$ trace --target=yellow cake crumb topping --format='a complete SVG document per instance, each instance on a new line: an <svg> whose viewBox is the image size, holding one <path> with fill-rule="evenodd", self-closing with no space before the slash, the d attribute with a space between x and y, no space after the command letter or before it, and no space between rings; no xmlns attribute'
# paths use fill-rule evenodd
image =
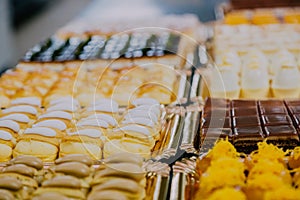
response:
<svg viewBox="0 0 300 200"><path fill-rule="evenodd" d="M228 187L224 188L223 188L212 193L213 194L209 196L208 200L233 200L231 199L238 200L246 200L246 195L242 192L241 191L234 188Z"/></svg>
<svg viewBox="0 0 300 200"><path fill-rule="evenodd" d="M273 191L269 191L265 193L264 198L264 200L300 200L300 190L297 190L291 187L285 186L287 187L282 187L277 189Z"/></svg>
<svg viewBox="0 0 300 200"><path fill-rule="evenodd" d="M215 145L208 153L207 157L208 157L212 160L218 159L219 158L228 157L235 158L239 155L234 146L227 140L219 140Z"/></svg>
<svg viewBox="0 0 300 200"><path fill-rule="evenodd" d="M250 155L253 161L255 162L259 160L260 159L265 159L274 160L283 161L287 153L283 151L283 150L272 144L269 144L265 141L258 143L258 150L251 153Z"/></svg>

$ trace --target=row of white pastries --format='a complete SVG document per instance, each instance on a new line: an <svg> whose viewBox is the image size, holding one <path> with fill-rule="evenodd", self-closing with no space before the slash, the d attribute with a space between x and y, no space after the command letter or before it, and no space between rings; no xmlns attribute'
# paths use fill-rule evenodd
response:
<svg viewBox="0 0 300 200"><path fill-rule="evenodd" d="M60 98L52 101L43 110L40 106L41 102L38 98L31 97L15 99L11 106L1 111L0 118L0 157L2 162L9 160L11 156L26 155L33 155L38 157L45 161L53 161L59 156L61 157L66 155L79 153L86 154L97 160L102 159L102 155L107 156L118 152L127 151L141 154L148 158L155 143L159 139L162 114L160 103L154 99L148 98L141 98L133 100L130 107L121 115L119 113L119 107L117 103L110 99L99 99L88 107L81 109L77 100L71 97Z"/></svg>
<svg viewBox="0 0 300 200"><path fill-rule="evenodd" d="M216 26L216 34L214 44L214 59L217 66L216 73L212 74L212 80L216 80L209 85L209 89L212 96L218 97L239 98L267 98L271 97L280 98L298 98L300 95L300 75L299 71L300 65L300 38L299 25L279 25L268 25L262 26L246 25L230 26L224 25Z"/></svg>

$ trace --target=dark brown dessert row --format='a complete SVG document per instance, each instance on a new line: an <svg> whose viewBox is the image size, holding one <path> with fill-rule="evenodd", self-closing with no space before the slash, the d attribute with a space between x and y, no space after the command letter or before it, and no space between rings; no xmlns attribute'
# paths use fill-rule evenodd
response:
<svg viewBox="0 0 300 200"><path fill-rule="evenodd" d="M232 100L212 98L208 98L205 103L202 114L200 134L202 147L208 147L214 144L214 141L220 138L228 138L229 141L233 143L235 147L241 151L248 152L255 150L257 142L263 141L265 139L269 142L285 149L293 148L299 144L300 106L300 100L263 100L259 101L253 100Z"/></svg>

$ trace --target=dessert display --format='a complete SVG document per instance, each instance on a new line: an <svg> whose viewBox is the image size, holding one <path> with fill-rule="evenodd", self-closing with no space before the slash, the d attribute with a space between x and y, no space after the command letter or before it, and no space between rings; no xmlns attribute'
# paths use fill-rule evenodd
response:
<svg viewBox="0 0 300 200"><path fill-rule="evenodd" d="M230 198L249 200L256 199L292 199L298 200L300 197L300 192L295 180L298 180L299 162L296 161L294 156L298 157L299 153L298 150L299 146L290 151L284 151L272 144L261 142L257 143L258 148L249 154L239 153L233 145L227 140L221 139L216 142L215 146L206 153L197 158L185 158L177 162L173 167L175 179L172 183L171 193L182 193L185 199L226 199L230 194ZM178 182L177 177L182 177L185 181ZM296 163L298 165L292 165Z"/></svg>
<svg viewBox="0 0 300 200"><path fill-rule="evenodd" d="M20 156L13 159L4 165L0 170L0 192L1 198L10 199L50 199L54 198L63 199L100 199L107 199L111 198L124 199L146 199L147 192L150 188L148 181L161 172L152 171L149 164L144 165L143 158L135 154L125 153L119 153L105 159L100 163L94 162L88 155L78 154L68 155L64 157L57 159L53 164L47 165L38 158L33 156Z"/></svg>
<svg viewBox="0 0 300 200"><path fill-rule="evenodd" d="M273 23L271 24L258 25L252 24L240 24L236 25L222 24L217 24L214 28L215 34L212 48L214 61L216 65L212 71L203 77L205 81L202 91L202 96L206 96L236 99L236 98L255 99L266 99L271 97L280 99L295 98L299 98L300 93L299 86L300 77L299 68L299 24L287 24Z"/></svg>
<svg viewBox="0 0 300 200"><path fill-rule="evenodd" d="M1 110L0 121L0 136L1 162L9 161L13 157L17 157L21 155L35 156L45 162L53 162L58 158L74 154L83 154L87 155L94 160L100 160L116 153L123 152L129 152L139 154L146 158L155 157L167 149L171 138L176 134L174 130L178 128L179 118L176 118L174 114L166 112L165 106L155 99L146 97L132 99L129 106L121 108L117 102L112 99L98 99L93 103L85 107L80 107L80 102L71 97L61 97L44 103L43 108L40 101L30 103L38 105L25 105L26 101L32 99L17 99L12 101L12 105ZM21 104L14 104L16 102Z"/></svg>
<svg viewBox="0 0 300 200"><path fill-rule="evenodd" d="M290 149L299 145L299 122L297 118L297 109L299 105L299 101L295 100L288 100L284 101L280 100L262 100L258 101L252 100L230 100L214 98L208 98L204 106L200 126L200 131L201 145L204 149L213 146L215 141L216 141L220 138L227 139L240 151L245 152L251 152L257 148L257 142L261 142L264 140L277 146L286 149Z"/></svg>

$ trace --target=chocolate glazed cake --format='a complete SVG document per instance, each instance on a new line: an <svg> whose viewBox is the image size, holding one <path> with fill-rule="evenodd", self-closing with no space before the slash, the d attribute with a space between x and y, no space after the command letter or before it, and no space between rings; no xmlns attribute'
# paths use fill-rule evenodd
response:
<svg viewBox="0 0 300 200"><path fill-rule="evenodd" d="M202 147L208 148L214 145L214 142L220 138L227 139L240 151L247 153L257 149L257 142L262 142L265 138L268 142L284 149L289 149L299 145L300 104L300 101L292 101L270 100L259 101L251 100L230 100L207 98L203 111L200 135Z"/></svg>

